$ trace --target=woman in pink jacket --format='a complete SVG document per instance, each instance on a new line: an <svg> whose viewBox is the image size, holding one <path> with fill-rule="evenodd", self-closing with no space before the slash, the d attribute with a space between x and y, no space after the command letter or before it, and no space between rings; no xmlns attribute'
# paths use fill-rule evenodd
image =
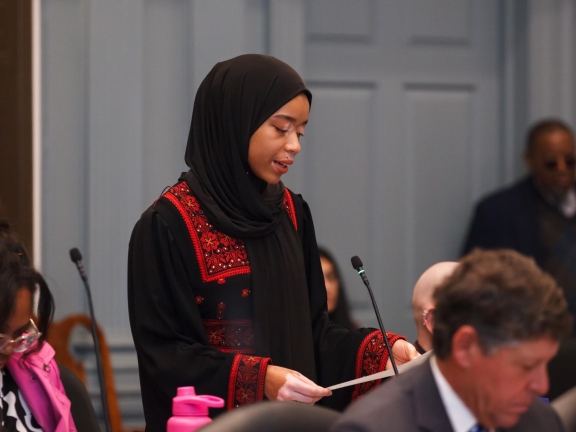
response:
<svg viewBox="0 0 576 432"><path fill-rule="evenodd" d="M52 431L61 432L76 431L70 410L70 402L66 395L60 378L58 366L54 360L54 349L43 340L52 317L54 306L51 294L42 276L31 267L26 253L20 241L4 222L0 222L0 424L3 431ZM38 291L37 317L33 317L34 294Z"/></svg>

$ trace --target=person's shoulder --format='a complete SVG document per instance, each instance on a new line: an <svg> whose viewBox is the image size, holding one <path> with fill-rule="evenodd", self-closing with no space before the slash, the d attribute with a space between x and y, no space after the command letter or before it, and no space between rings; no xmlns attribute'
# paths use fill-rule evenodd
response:
<svg viewBox="0 0 576 432"><path fill-rule="evenodd" d="M180 219L185 208L193 205L194 198L192 193L187 185L185 181L180 180L175 184L164 188L149 207L144 210L139 219L140 223L146 223L159 216L170 219L175 216Z"/></svg>
<svg viewBox="0 0 576 432"><path fill-rule="evenodd" d="M526 413L521 416L517 424L513 427L507 430L510 432L528 432L532 431L537 432L543 431L550 432L559 432L563 430L560 419L552 407L538 398L536 398Z"/></svg>
<svg viewBox="0 0 576 432"><path fill-rule="evenodd" d="M284 205L288 208L292 208L298 217L298 219L305 218L310 218L311 214L309 206L301 194L297 193L286 187L285 186L284 199Z"/></svg>
<svg viewBox="0 0 576 432"><path fill-rule="evenodd" d="M385 425L389 425L391 430L401 431L406 430L413 430L415 418L414 405L414 389L421 382L422 376L426 371L424 365L415 368L396 378L390 378L379 387L356 401L345 411L332 430L334 432L357 431L369 432L381 430L386 430Z"/></svg>
<svg viewBox="0 0 576 432"><path fill-rule="evenodd" d="M392 430L402 431L403 430L410 430L413 425L411 419L413 419L412 411L413 407L410 395L407 389L395 386L397 388L391 388L394 383L390 382L383 385L364 396L350 405L333 427L332 432L358 431L369 432L382 430L386 430L385 425L389 424Z"/></svg>
<svg viewBox="0 0 576 432"><path fill-rule="evenodd" d="M513 184L496 190L483 197L478 203L477 208L494 208L510 207L511 205L520 204L534 198L534 186L531 178L527 177Z"/></svg>
<svg viewBox="0 0 576 432"><path fill-rule="evenodd" d="M285 187L285 200L287 196L295 202L301 203L305 203L306 202L301 194L299 193L294 192L294 191L287 187Z"/></svg>
<svg viewBox="0 0 576 432"><path fill-rule="evenodd" d="M502 187L488 194L481 199L480 203L497 201L509 199L511 197L518 196L523 194L532 187L532 181L530 177L526 177L510 185Z"/></svg>

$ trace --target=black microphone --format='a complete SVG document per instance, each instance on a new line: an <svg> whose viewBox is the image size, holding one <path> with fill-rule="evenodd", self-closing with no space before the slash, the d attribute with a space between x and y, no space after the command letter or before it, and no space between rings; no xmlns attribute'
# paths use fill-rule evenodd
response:
<svg viewBox="0 0 576 432"><path fill-rule="evenodd" d="M100 388L102 407L104 415L105 424L107 432L111 432L111 428L109 408L103 370L102 361L98 337L97 336L96 321L92 303L91 292L86 274L82 262L82 256L80 252L77 248L74 248L69 251L71 260L75 263L86 290L89 309L91 319L92 335L94 344Z"/></svg>
<svg viewBox="0 0 576 432"><path fill-rule="evenodd" d="M386 348L387 348L392 365L396 376L400 375L399 374L396 364L389 342L377 305L367 277L363 268L363 264L361 260L358 256L352 256L351 261L353 268L357 270L369 292L375 313L382 333Z"/></svg>

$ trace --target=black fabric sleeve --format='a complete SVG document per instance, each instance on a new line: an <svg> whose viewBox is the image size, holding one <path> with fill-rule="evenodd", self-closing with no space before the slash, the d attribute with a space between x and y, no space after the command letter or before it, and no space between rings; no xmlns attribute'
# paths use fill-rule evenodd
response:
<svg viewBox="0 0 576 432"><path fill-rule="evenodd" d="M152 430L163 430L171 414L172 400L179 386L194 386L197 394L208 394L227 399L232 371L238 364L238 355L223 353L209 346L201 318L194 298L193 283L198 277L196 258L183 221L165 200L161 199L156 205L145 212L135 227L130 241L128 271L128 298L130 323L138 357L141 386L147 429ZM211 414L217 414L219 410L211 410Z"/></svg>

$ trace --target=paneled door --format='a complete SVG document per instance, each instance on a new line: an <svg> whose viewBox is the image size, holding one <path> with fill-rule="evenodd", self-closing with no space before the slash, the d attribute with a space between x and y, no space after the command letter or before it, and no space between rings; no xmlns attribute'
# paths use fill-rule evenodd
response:
<svg viewBox="0 0 576 432"><path fill-rule="evenodd" d="M356 318L364 324L377 325L365 288L350 264L350 256L361 256L388 328L413 337L415 333L410 306L413 285L421 273L434 262L457 259L474 203L478 197L502 183L500 43L501 5L497 0L311 0L293 3L288 11L281 4L271 8L272 52L300 68L313 94L311 117L299 161L284 182L309 202L314 216L318 242L335 252L352 299ZM290 47L282 46L282 33L301 30L300 44ZM290 25L284 23L282 16L295 18Z"/></svg>

